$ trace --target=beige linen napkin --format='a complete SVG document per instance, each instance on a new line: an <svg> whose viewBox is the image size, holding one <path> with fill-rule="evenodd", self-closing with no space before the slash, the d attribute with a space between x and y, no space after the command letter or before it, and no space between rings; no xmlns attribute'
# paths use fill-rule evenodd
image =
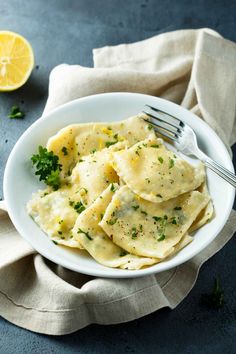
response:
<svg viewBox="0 0 236 354"><path fill-rule="evenodd" d="M234 233L236 222L236 212L232 211L229 219L224 228L214 241L202 252L186 263L172 270L159 274L136 279L104 279L94 278L73 272L54 264L35 252L18 234L4 209L4 202L0 202L0 213L0 315L19 326L41 333L59 335L73 332L91 323L112 324L133 320L167 306L173 309L184 299L194 285L201 265L224 246ZM140 92L162 97L176 102L193 111L205 120L221 137L228 148L236 139L235 113L236 93L236 45L220 37L216 32L206 29L199 30L186 30L163 34L137 43L94 49L94 68L86 68L76 65L60 65L53 70L50 76L48 100L45 109L45 113L62 104L76 98L102 92L123 91Z"/></svg>

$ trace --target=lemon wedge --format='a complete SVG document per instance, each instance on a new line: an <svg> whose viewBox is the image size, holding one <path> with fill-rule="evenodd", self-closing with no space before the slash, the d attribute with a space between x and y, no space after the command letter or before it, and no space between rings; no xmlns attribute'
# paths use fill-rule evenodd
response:
<svg viewBox="0 0 236 354"><path fill-rule="evenodd" d="M25 38L18 34L13 32L7 31L0 31L0 91L10 91L15 90L20 87L26 82L30 75L34 65L34 56L32 48L29 43Z"/></svg>

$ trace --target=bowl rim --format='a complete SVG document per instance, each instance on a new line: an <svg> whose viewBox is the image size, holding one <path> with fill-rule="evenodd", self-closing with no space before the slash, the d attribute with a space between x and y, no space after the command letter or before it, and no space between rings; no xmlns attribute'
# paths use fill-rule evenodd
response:
<svg viewBox="0 0 236 354"><path fill-rule="evenodd" d="M37 119L34 123L30 125L17 141L11 151L6 164L3 181L3 193L8 213L12 222L19 233L33 248L43 256L51 261L74 271L93 276L97 276L105 278L131 278L144 276L158 273L177 267L191 259L198 254L210 244L217 236L220 233L227 221L233 206L235 195L235 190L232 186L230 197L224 218L219 228L213 232L212 231L211 237L206 238L206 241L198 248L197 252L191 252L183 256L181 262L172 259L172 264L166 264L165 265L164 269L154 269L155 265L145 268L138 270L124 270L106 267L108 271L107 274L101 269L96 269L87 271L86 267L82 267L78 270L78 265L74 265L66 259L55 260L55 256L52 256L45 251L39 250L39 248L35 246L22 225L14 216L14 210L8 201L9 189L8 177L11 172L11 167L14 156L17 149L27 135L38 125L40 125L42 120L46 120L60 111L62 112L73 106L78 104L78 102L87 101L100 96L113 96L115 97L125 95L145 96L150 99L150 97L157 100L157 102L165 102L181 113L181 111L185 111L209 130L221 147L227 160L227 168L234 172L233 164L228 151L226 147L220 138L212 128L207 123L190 111L183 107L175 103L162 98L140 93L124 92L112 92L106 93L97 94L75 99L59 106ZM164 264L163 262L156 264L157 265ZM114 273L112 275L108 273Z"/></svg>

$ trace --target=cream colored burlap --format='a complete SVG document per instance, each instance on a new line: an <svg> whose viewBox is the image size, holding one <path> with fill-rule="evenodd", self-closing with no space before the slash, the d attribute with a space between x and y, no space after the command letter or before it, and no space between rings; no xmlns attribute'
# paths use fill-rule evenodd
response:
<svg viewBox="0 0 236 354"><path fill-rule="evenodd" d="M51 263L35 252L19 235L9 219L2 201L0 215L0 315L19 326L38 332L57 335L73 332L91 323L111 324L130 321L167 306L173 309L183 300L194 285L200 267L205 261L223 247L233 234L236 228L236 212L232 211L229 220L222 231L210 246L190 261L172 270L143 278L125 280L97 279L73 272ZM94 49L94 68L86 68L76 65L60 65L53 70L50 76L48 101L44 113L64 103L79 97L104 92L120 91L139 92L163 97L178 103L191 110L204 119L220 136L228 148L236 140L235 115L236 91L236 45L224 39L212 30L186 30L163 34L138 43Z"/></svg>

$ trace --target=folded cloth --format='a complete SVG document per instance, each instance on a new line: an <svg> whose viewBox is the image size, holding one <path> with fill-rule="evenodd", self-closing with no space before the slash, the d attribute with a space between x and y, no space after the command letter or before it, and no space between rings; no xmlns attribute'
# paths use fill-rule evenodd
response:
<svg viewBox="0 0 236 354"><path fill-rule="evenodd" d="M0 315L17 325L36 332L57 335L71 333L92 323L112 324L130 321L167 306L173 309L184 299L194 285L201 265L224 246L234 233L236 222L236 212L232 211L229 219L217 238L202 252L186 263L168 271L142 278L128 279L107 279L95 278L74 272L52 263L35 252L29 244L20 237L11 222L5 209L4 202L0 203ZM178 103L191 110L205 120L218 134L229 149L236 139L235 111L236 95L236 45L224 39L214 31L207 29L183 30L159 35L137 43L100 48L93 51L95 68L87 68L76 65L59 65L51 72L49 86L49 95L44 113L68 101L95 93L121 91L140 92L162 97Z"/></svg>

